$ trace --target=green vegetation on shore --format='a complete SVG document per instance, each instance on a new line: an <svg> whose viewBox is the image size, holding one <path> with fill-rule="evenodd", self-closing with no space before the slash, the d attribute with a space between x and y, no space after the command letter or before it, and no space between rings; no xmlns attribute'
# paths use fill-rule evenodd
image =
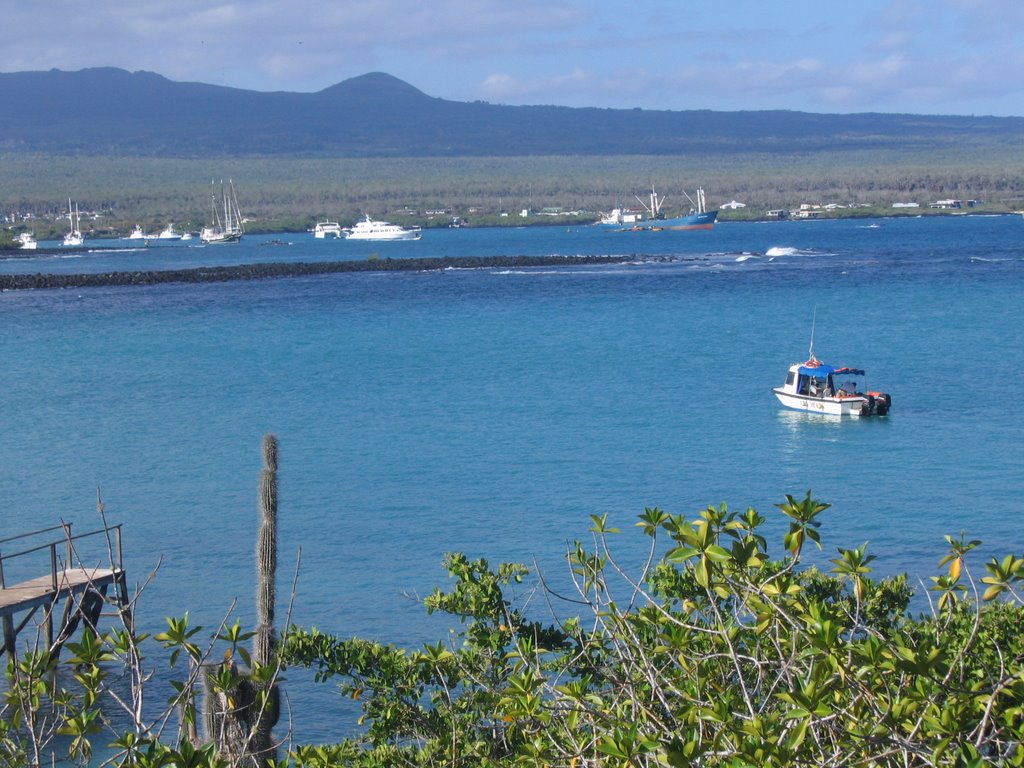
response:
<svg viewBox="0 0 1024 768"><path fill-rule="evenodd" d="M735 199L746 204L745 210L722 212L722 219L761 218L768 210L797 208L803 203L865 206L828 215L890 215L895 202L918 202L924 214L931 201L946 198L982 200L980 211L1005 212L1024 208L1024 146L996 146L984 151L977 149L930 151L863 150L684 156L589 156L461 158L326 158L237 157L178 159L4 155L0 189L0 209L5 215L29 211L41 219L24 223L45 239L64 232L67 197L73 197L84 211L103 213L97 220L84 217L83 226L99 234L127 231L138 223L150 232L173 221L179 229L196 230L210 219L210 181L233 179L249 229L271 232L304 231L323 218L352 222L364 213L423 226L447 226L451 214L473 226L523 224L519 211L551 208L595 214L620 205L637 205L634 195L645 196L653 186L666 197L669 210L689 209L684 193L703 185L713 207Z"/></svg>

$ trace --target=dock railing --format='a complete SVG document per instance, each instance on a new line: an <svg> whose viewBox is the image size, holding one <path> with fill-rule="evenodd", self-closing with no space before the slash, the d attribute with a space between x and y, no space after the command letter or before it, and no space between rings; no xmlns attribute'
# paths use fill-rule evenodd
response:
<svg viewBox="0 0 1024 768"><path fill-rule="evenodd" d="M121 531L122 524L101 528L78 534L72 534L72 523L62 523L57 525L22 534L0 539L0 548L7 544L33 538L61 529L64 534L59 538L19 551L7 554L0 549L0 590L6 589L4 563L39 552L48 550L52 590L56 591L59 583L59 575L63 570L71 567L76 557L76 542L102 534L105 535L111 561L111 568L116 571L123 571ZM63 562L58 556L58 548L63 549ZM113 542L109 537L113 532Z"/></svg>
<svg viewBox="0 0 1024 768"><path fill-rule="evenodd" d="M61 646L83 619L95 626L111 584L117 591L115 598L122 618L130 628L131 618L122 555L121 525L108 526L75 535L69 522L53 526L0 539L0 546L20 545L26 548L13 552L0 552L0 627L2 631L1 653L15 656L17 636L40 608L44 609L44 627L51 654L58 654ZM79 546L82 541L102 535L105 544L104 564L85 566ZM53 610L62 598L66 603L59 633L54 635ZM44 552L49 554L48 574L38 575L43 566L33 556ZM32 541L61 530L61 535L32 546ZM34 568L35 577L24 578ZM17 613L23 614L19 623L14 619ZM15 569L6 567L18 559Z"/></svg>

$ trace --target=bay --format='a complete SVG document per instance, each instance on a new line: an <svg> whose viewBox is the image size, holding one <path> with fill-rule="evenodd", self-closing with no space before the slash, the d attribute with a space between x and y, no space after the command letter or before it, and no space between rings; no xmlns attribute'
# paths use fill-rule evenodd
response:
<svg viewBox="0 0 1024 768"><path fill-rule="evenodd" d="M979 572L985 559L1023 550L1024 425L1014 406L1016 384L1024 378L1022 217L959 217L720 224L711 232L619 232L597 227L426 230L418 242L372 244L315 240L311 235L247 236L238 246L95 249L2 260L0 271L19 273L166 269L253 262L459 256L579 254L634 255L629 264L345 274L260 281L1 293L4 416L0 424L0 492L5 500L0 538L67 519L79 530L96 527L95 491L99 487L110 519L123 523L129 580L140 582L161 563L140 604L139 625L156 632L165 616L189 612L194 621L214 627L235 600L243 621L251 620L261 436L272 431L280 439L280 600L287 600L301 547L291 620L328 631L412 645L445 637L448 627L414 600L446 580L439 563L445 552L539 564L556 584L564 583L563 550L573 539L589 540L589 514L610 514L624 562L639 564L645 543L631 525L647 505L690 516L710 503L761 510L776 554L786 527L774 504L807 491L834 505L824 516L820 563L867 540L879 574L907 573L923 593L944 551L943 535L964 532L985 542L969 565ZM864 367L872 387L891 393L894 408L887 418L840 421L782 410L771 393L791 363L805 358L815 314L815 353L826 362ZM354 709L294 669L288 683L299 741L332 741L356 726Z"/></svg>

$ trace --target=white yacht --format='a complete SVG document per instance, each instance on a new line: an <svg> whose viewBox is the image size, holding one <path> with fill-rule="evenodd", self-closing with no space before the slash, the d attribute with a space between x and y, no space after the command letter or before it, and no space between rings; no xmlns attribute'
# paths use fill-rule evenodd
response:
<svg viewBox="0 0 1024 768"><path fill-rule="evenodd" d="M341 238L343 234L343 230L338 222L324 221L316 224L312 231L315 238L324 239L330 237Z"/></svg>
<svg viewBox="0 0 1024 768"><path fill-rule="evenodd" d="M166 228L161 231L157 237L157 239L166 240L178 240L182 239L182 235L175 230L173 223L171 223Z"/></svg>
<svg viewBox="0 0 1024 768"><path fill-rule="evenodd" d="M373 220L367 215L352 227L344 230L347 239L384 241L389 240L418 240L422 233L419 227L408 228L382 221Z"/></svg>
<svg viewBox="0 0 1024 768"><path fill-rule="evenodd" d="M17 240L19 243L19 249L25 249L30 250L38 248L38 243L32 232L24 232L19 234Z"/></svg>
<svg viewBox="0 0 1024 768"><path fill-rule="evenodd" d="M143 240L148 239L140 225L137 225L127 237L126 239L135 240Z"/></svg>

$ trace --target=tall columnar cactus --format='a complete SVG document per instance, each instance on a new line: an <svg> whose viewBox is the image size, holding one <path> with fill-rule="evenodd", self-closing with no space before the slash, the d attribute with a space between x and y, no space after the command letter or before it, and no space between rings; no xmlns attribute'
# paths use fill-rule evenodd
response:
<svg viewBox="0 0 1024 768"><path fill-rule="evenodd" d="M278 483L277 473L278 459L278 446L276 436L267 433L263 440L263 453L264 465L259 484L260 529L258 535L256 556L257 564L257 628L253 639L252 660L256 668L274 669L276 662L275 598L276 594ZM265 707L254 717L254 750L258 755L266 754L271 747L271 729L277 722L279 715L279 693L276 685L272 685L267 691L269 697Z"/></svg>
<svg viewBox="0 0 1024 768"><path fill-rule="evenodd" d="M257 571L257 623L251 656L253 670L238 670L233 660L228 660L215 671L211 670L205 675L204 722L207 739L216 743L219 755L233 765L249 768L261 768L276 758L271 731L279 717L279 690L273 679L276 668L276 635L274 626L275 588L277 557L277 439L268 433L263 440L264 467L261 475L259 488L260 526L256 548Z"/></svg>
<svg viewBox="0 0 1024 768"><path fill-rule="evenodd" d="M253 644L252 662L257 665L269 665L274 659L276 640L274 628L275 596L275 584L277 561L277 510L278 492L277 469L277 441L273 435L267 434L263 441L264 468L261 474L259 489L260 525L256 550L257 570L257 626Z"/></svg>

